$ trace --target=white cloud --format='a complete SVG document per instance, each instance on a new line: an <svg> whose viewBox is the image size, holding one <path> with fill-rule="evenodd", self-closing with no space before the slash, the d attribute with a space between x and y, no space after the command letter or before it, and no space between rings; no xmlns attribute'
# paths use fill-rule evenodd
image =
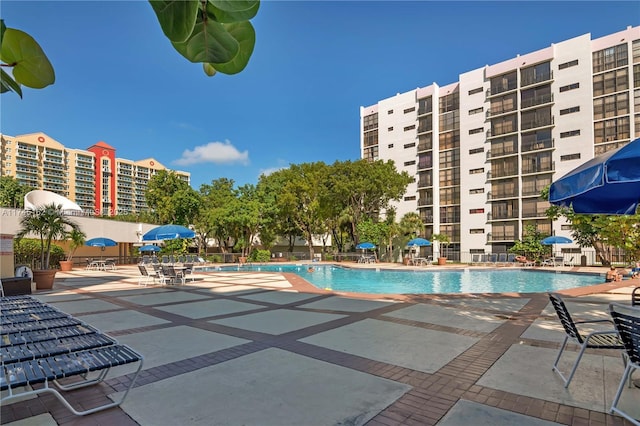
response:
<svg viewBox="0 0 640 426"><path fill-rule="evenodd" d="M173 163L183 166L202 163L231 164L238 163L245 165L249 164L249 155L247 150L241 152L227 140L224 142L211 142L205 145L195 147L193 150L186 150L182 153L182 157Z"/></svg>
<svg viewBox="0 0 640 426"><path fill-rule="evenodd" d="M282 167L274 167L265 169L261 169L259 172L259 176L263 176L261 175L268 176L275 172L287 168L284 166L280 166Z"/></svg>

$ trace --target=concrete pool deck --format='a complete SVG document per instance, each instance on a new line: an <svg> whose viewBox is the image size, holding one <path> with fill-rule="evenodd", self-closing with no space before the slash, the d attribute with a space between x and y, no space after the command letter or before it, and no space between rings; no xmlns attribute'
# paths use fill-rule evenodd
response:
<svg viewBox="0 0 640 426"><path fill-rule="evenodd" d="M75 271L57 274L54 290L33 295L115 337L145 355L144 369L122 406L84 417L76 417L50 395L1 406L0 423L14 425L233 425L456 425L623 425L629 423L607 413L624 368L618 351L588 350L568 390L551 368L564 334L546 294L378 295L348 295L317 289L294 274L247 272L195 273L195 280L183 286L138 286L139 272L134 265L111 271ZM629 303L631 288L640 285L640 279L563 291L574 318L607 317L608 302ZM72 401L86 408L98 404L125 387L131 367L119 367L105 384L70 392ZM620 407L640 419L640 388L625 388ZM572 344L560 368L568 369L578 350ZM578 272L596 272L590 268L558 268ZM407 266L378 264L368 267L403 268Z"/></svg>

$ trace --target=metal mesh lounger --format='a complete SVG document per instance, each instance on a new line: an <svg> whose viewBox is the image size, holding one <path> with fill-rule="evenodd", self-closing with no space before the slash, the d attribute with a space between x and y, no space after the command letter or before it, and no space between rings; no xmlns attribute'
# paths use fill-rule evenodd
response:
<svg viewBox="0 0 640 426"><path fill-rule="evenodd" d="M85 335L68 337L53 340L49 340L11 346L7 346L0 348L0 356L4 364L40 358L72 352L117 344L116 340L106 335L93 333Z"/></svg>
<svg viewBox="0 0 640 426"><path fill-rule="evenodd" d="M82 323L79 324L63 327L30 331L23 331L12 333L2 334L0 342L0 347L38 342L38 341L53 340L66 337L76 336L94 333L100 333L97 329Z"/></svg>
<svg viewBox="0 0 640 426"><path fill-rule="evenodd" d="M6 395L0 399L0 403L4 404L17 398L45 393L51 393L59 399L70 411L77 415L86 415L120 405L124 400L133 386L143 364L143 357L126 345L112 345L93 349L79 351L25 361L3 364L0 376L0 390L6 391ZM139 362L138 367L126 390L120 399L88 410L78 411L71 405L58 389L65 391L89 386L103 381L112 367L126 364ZM81 376L84 380L68 385L63 385L58 382L62 378ZM25 387L41 383L45 386L30 390ZM89 372L99 372L96 378L88 378ZM57 388L50 387L52 382ZM15 391L23 388L22 392Z"/></svg>
<svg viewBox="0 0 640 426"><path fill-rule="evenodd" d="M83 322L71 317L63 317L61 318L56 318L44 320L2 324L2 334L22 332L56 328L64 327L81 324Z"/></svg>

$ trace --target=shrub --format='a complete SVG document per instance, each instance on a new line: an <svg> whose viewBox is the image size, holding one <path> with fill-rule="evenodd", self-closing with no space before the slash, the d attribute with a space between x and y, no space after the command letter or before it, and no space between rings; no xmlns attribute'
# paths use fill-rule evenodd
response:
<svg viewBox="0 0 640 426"><path fill-rule="evenodd" d="M214 263L222 263L222 255L218 254L214 254L210 256L211 261Z"/></svg>
<svg viewBox="0 0 640 426"><path fill-rule="evenodd" d="M268 250L253 250L249 256L249 261L254 262L262 263L267 262L269 262L271 258L271 252Z"/></svg>
<svg viewBox="0 0 640 426"><path fill-rule="evenodd" d="M39 241L35 239L30 239L25 238L18 240L14 240L14 257L15 265L25 265L31 268L40 268L40 262L41 246ZM49 259L49 268L57 268L59 265L59 261L64 259L66 255L64 249L58 245L52 244Z"/></svg>

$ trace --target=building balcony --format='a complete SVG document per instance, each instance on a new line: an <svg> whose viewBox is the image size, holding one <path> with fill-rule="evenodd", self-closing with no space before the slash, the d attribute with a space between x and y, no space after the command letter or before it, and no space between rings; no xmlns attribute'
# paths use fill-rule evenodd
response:
<svg viewBox="0 0 640 426"><path fill-rule="evenodd" d="M554 117L547 117L545 118L540 118L532 120L526 121L521 121L521 131L552 126L554 125Z"/></svg>
<svg viewBox="0 0 640 426"><path fill-rule="evenodd" d="M546 209L538 209L535 211L523 211L522 216L524 218L530 219L533 218L547 218L546 213Z"/></svg>
<svg viewBox="0 0 640 426"><path fill-rule="evenodd" d="M515 241L517 237L515 233L488 233L487 236L487 243L500 242L506 242Z"/></svg>
<svg viewBox="0 0 640 426"><path fill-rule="evenodd" d="M417 203L419 208L425 206L432 206L433 204L433 199L432 197L430 198L419 198Z"/></svg>
<svg viewBox="0 0 640 426"><path fill-rule="evenodd" d="M486 153L486 159L488 160L496 158L517 155L518 153L517 149L513 148L511 149L498 149L488 150Z"/></svg>
<svg viewBox="0 0 640 426"><path fill-rule="evenodd" d="M509 192L502 191L498 192L490 191L487 194L487 199L491 201L492 200L508 199L513 198L518 198L519 194L517 190L513 191L509 191Z"/></svg>
<svg viewBox="0 0 640 426"><path fill-rule="evenodd" d="M517 177L518 173L516 169L511 169L513 170L502 170L494 172L490 171L487 172L487 180L504 179L504 178Z"/></svg>
<svg viewBox="0 0 640 426"><path fill-rule="evenodd" d="M500 95L517 90L517 82L514 81L509 83L491 87L491 88L487 89L486 94L486 98L490 98L499 95Z"/></svg>
<svg viewBox="0 0 640 426"><path fill-rule="evenodd" d="M488 109L486 112L486 119L494 118L499 116L508 114L513 113L517 110L514 106L513 108L508 109L504 108L498 108Z"/></svg>
<svg viewBox="0 0 640 426"><path fill-rule="evenodd" d="M521 100L521 109L525 109L541 105L553 103L554 98L552 93L548 94L542 95L531 98Z"/></svg>
<svg viewBox="0 0 640 426"><path fill-rule="evenodd" d="M522 152L538 151L545 150L554 149L554 139L552 138L550 139L540 140L532 142L523 142L521 148Z"/></svg>
<svg viewBox="0 0 640 426"><path fill-rule="evenodd" d="M515 211L500 213L487 213L487 220L488 222L495 221L514 220L518 220L519 218L519 213L517 210Z"/></svg>
<svg viewBox="0 0 640 426"><path fill-rule="evenodd" d="M551 162L550 164L535 164L527 166L523 160L522 175L526 174L547 173L555 171L555 162Z"/></svg>
<svg viewBox="0 0 640 426"><path fill-rule="evenodd" d="M553 71L548 71L550 72L538 73L534 75L529 75L521 76L520 86L523 88L527 86L530 86L546 82L550 82L553 78Z"/></svg>

